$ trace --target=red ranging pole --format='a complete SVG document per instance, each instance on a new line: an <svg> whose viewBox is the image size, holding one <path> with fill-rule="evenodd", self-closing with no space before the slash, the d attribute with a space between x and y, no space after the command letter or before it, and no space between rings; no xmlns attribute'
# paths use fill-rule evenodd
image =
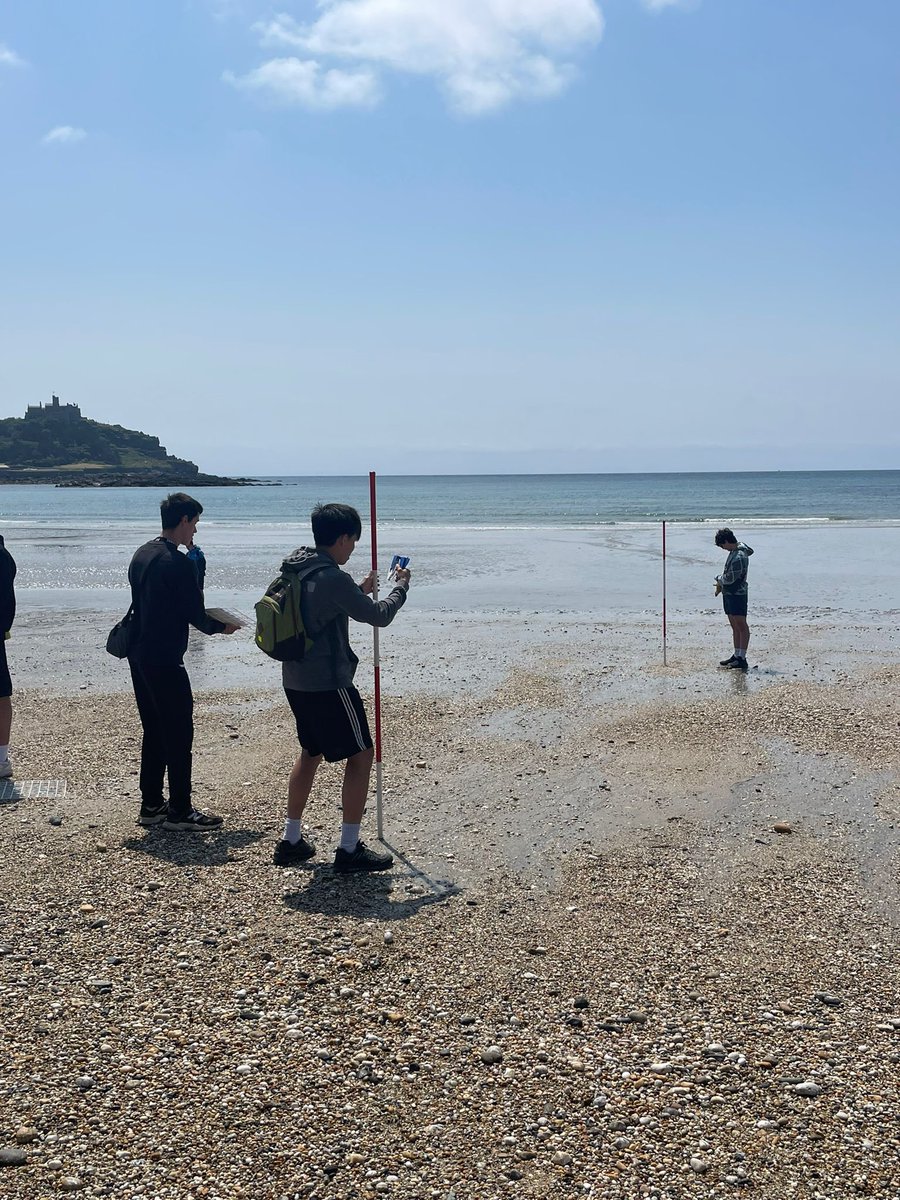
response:
<svg viewBox="0 0 900 1200"><path fill-rule="evenodd" d="M662 625L663 647L663 666L667 665L667 634L666 581L666 521L662 521Z"/></svg>
<svg viewBox="0 0 900 1200"><path fill-rule="evenodd" d="M379 839L383 839L382 747L379 630L373 626L374 673L375 741L376 800L377 835ZM376 472L369 472L371 537L371 565L375 577L372 595L374 600L378 600L378 584L377 573L378 567L376 505Z"/></svg>

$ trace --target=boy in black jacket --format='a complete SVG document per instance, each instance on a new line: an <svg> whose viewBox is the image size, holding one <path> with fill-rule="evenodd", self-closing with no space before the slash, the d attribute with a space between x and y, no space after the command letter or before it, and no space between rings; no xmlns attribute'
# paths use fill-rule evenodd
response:
<svg viewBox="0 0 900 1200"><path fill-rule="evenodd" d="M198 501L183 493L174 493L161 503L162 535L137 549L128 570L137 625L137 638L128 659L143 732L140 772L141 807L137 823L145 827L162 823L165 829L206 831L221 826L223 818L195 810L191 801L193 722L193 697L183 658L188 642L189 624L207 634L235 632L237 626L224 624L206 615L195 566L179 548L191 545L203 507ZM163 780L168 770L169 800L163 798Z"/></svg>

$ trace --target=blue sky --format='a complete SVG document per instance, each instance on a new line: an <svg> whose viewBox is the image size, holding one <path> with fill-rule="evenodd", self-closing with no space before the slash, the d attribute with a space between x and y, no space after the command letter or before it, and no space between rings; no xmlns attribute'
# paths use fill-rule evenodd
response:
<svg viewBox="0 0 900 1200"><path fill-rule="evenodd" d="M900 7L892 0L853 5L825 0L605 0L275 0L162 0L134 6L117 0L0 2L0 219L4 286L0 291L0 416L16 415L54 390L94 418L141 428L208 470L260 472L563 470L898 466L900 392L897 53Z"/></svg>

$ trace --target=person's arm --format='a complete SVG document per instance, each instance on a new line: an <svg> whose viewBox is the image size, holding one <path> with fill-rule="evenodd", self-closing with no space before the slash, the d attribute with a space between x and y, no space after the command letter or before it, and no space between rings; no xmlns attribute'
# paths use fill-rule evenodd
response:
<svg viewBox="0 0 900 1200"><path fill-rule="evenodd" d="M209 616L205 611L203 594L200 588L196 569L186 556L178 555L178 559L173 560L179 571L179 585L183 601L185 617L190 624L205 634L213 634L224 633L228 627L224 623Z"/></svg>
<svg viewBox="0 0 900 1200"><path fill-rule="evenodd" d="M346 572L328 572L329 598L338 610L345 613L354 620L381 628L389 625L405 602L407 597L407 584L398 582L385 599L373 601L370 596L366 595Z"/></svg>
<svg viewBox="0 0 900 1200"><path fill-rule="evenodd" d="M0 553L0 637L9 632L14 621L16 609L15 591L13 583L16 571L15 565L10 555L5 551Z"/></svg>

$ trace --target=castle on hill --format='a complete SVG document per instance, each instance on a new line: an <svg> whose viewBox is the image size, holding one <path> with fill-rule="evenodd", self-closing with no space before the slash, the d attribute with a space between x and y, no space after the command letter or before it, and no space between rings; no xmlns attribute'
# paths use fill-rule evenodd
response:
<svg viewBox="0 0 900 1200"><path fill-rule="evenodd" d="M81 419L81 410L77 404L61 404L58 396L53 393L50 404L46 405L40 403L27 406L25 415L26 419L40 414L42 417L48 414L57 419L65 421L76 421Z"/></svg>

